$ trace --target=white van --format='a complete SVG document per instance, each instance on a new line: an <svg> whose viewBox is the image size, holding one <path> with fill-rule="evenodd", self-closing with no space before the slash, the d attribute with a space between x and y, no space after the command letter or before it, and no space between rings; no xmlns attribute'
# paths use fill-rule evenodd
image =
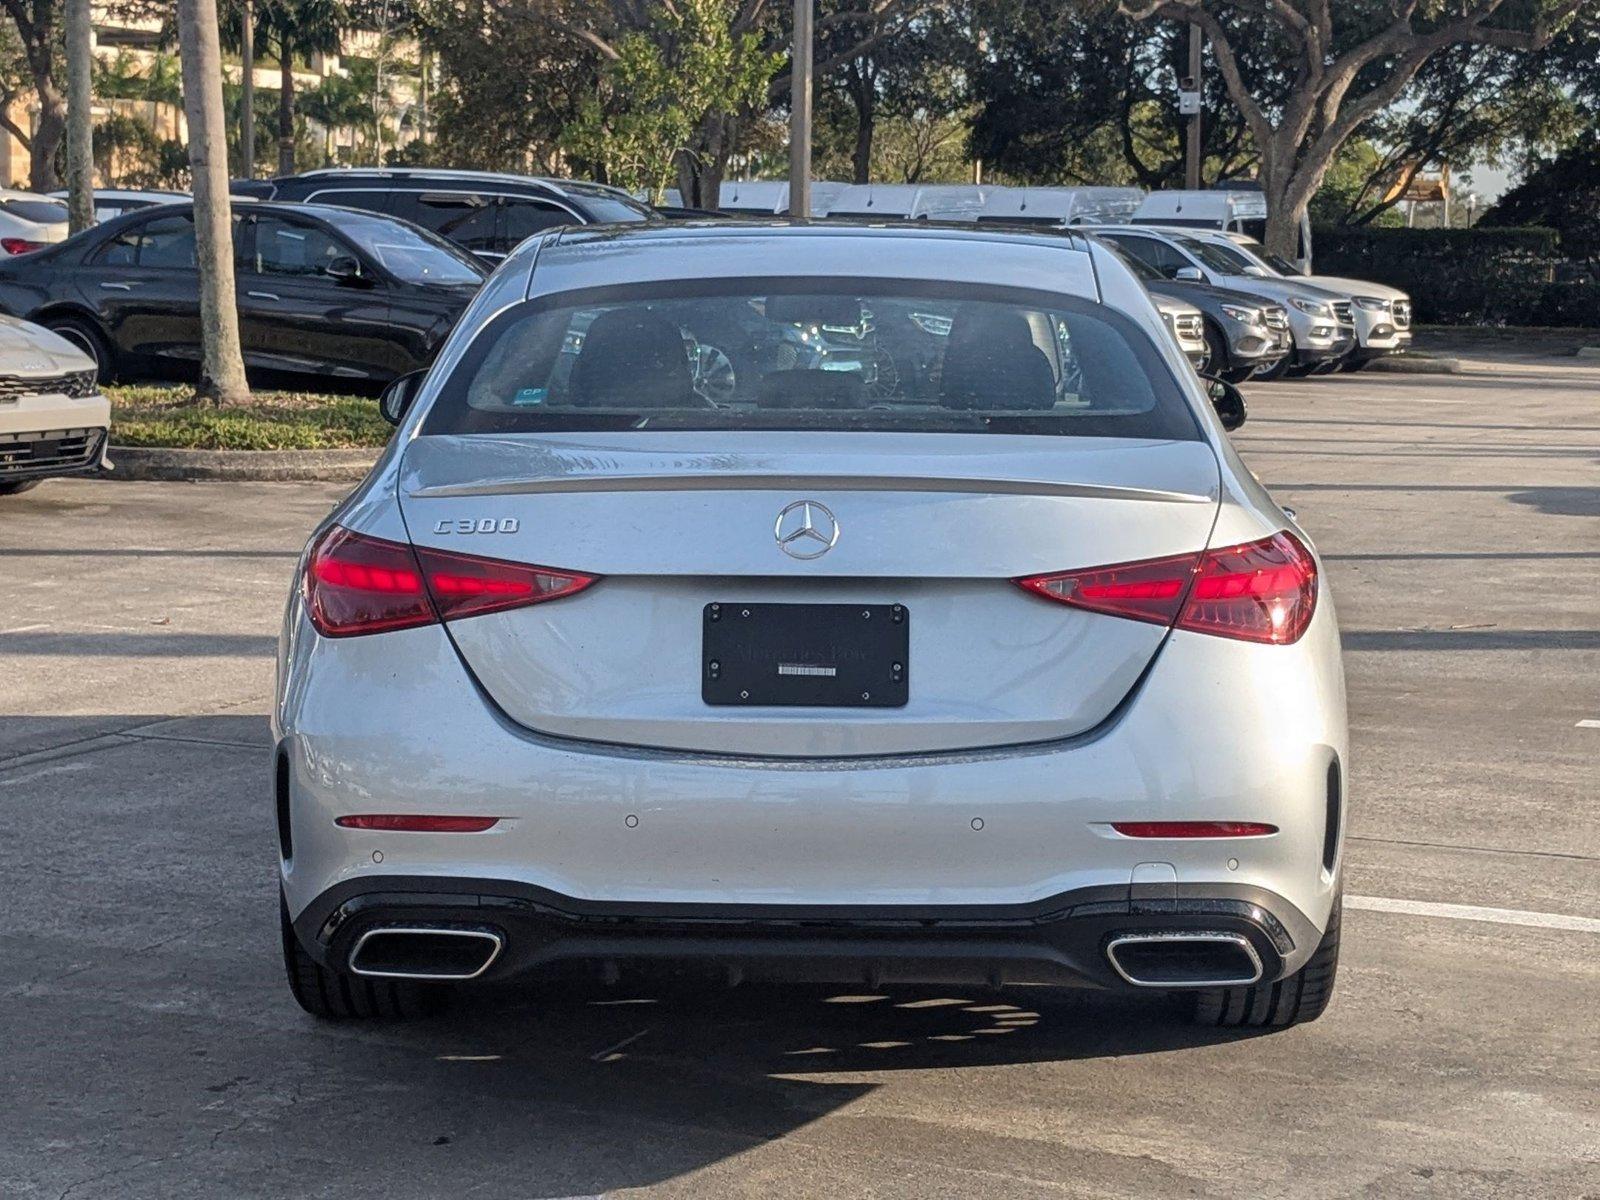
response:
<svg viewBox="0 0 1600 1200"><path fill-rule="evenodd" d="M1145 194L1140 188L1087 186L1083 187L994 187L986 189L983 206L976 219L981 224L1058 228L1081 224L1109 224L1127 222L1145 198Z"/></svg>
<svg viewBox="0 0 1600 1200"><path fill-rule="evenodd" d="M1150 192L1130 216L1131 223L1140 225L1169 226L1243 233L1259 241L1264 240L1268 212L1265 196L1258 188L1219 188L1209 190L1170 190ZM1294 258L1301 273L1311 272L1312 240L1309 217L1301 215L1298 250Z"/></svg>

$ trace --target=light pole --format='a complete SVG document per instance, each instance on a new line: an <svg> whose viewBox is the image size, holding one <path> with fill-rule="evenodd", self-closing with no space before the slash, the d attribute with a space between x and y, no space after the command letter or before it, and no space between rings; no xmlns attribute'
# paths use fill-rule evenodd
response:
<svg viewBox="0 0 1600 1200"><path fill-rule="evenodd" d="M246 179L254 178L254 144L255 140L254 107L253 0L241 0L241 103L240 126L240 164L241 176Z"/></svg>
<svg viewBox="0 0 1600 1200"><path fill-rule="evenodd" d="M813 73L814 0L794 0L791 96L789 195L789 213L790 217L809 218L811 209L812 81Z"/></svg>
<svg viewBox="0 0 1600 1200"><path fill-rule="evenodd" d="M1198 25L1191 23L1189 27L1187 77L1182 89L1192 95L1182 101L1180 106L1189 108L1186 136L1185 188L1197 191L1201 186L1201 152L1202 144L1201 111L1202 31Z"/></svg>

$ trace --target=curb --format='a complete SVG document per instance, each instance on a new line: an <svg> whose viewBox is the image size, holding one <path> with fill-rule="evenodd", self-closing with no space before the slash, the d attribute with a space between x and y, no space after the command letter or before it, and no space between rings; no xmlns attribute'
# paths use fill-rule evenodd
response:
<svg viewBox="0 0 1600 1200"><path fill-rule="evenodd" d="M381 448L363 449L281 451L201 450L111 446L107 454L115 468L102 477L113 480L142 481L235 481L356 482L363 478L381 453Z"/></svg>
<svg viewBox="0 0 1600 1200"><path fill-rule="evenodd" d="M1463 370L1460 360L1456 357L1415 354L1399 354L1374 360L1366 366L1365 371L1404 374L1460 375Z"/></svg>

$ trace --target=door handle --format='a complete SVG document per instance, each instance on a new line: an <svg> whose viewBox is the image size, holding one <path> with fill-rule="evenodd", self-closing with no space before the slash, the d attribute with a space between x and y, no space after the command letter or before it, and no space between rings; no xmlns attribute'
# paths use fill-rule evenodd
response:
<svg viewBox="0 0 1600 1200"><path fill-rule="evenodd" d="M272 301L276 302L282 300L278 294L262 291L252 290L247 292L247 295L253 298Z"/></svg>
<svg viewBox="0 0 1600 1200"><path fill-rule="evenodd" d="M133 285L128 283L118 282L100 282L100 288L108 290L116 290L128 292L133 290Z"/></svg>

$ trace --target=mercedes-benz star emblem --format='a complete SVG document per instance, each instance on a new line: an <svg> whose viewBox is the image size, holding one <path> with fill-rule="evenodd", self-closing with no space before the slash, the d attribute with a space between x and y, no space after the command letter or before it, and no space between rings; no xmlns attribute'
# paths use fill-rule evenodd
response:
<svg viewBox="0 0 1600 1200"><path fill-rule="evenodd" d="M780 511L774 529L774 535L781 549L793 558L804 560L814 559L824 554L834 546L839 537L839 526L832 512L825 506L815 501L801 500L789 504Z"/></svg>

